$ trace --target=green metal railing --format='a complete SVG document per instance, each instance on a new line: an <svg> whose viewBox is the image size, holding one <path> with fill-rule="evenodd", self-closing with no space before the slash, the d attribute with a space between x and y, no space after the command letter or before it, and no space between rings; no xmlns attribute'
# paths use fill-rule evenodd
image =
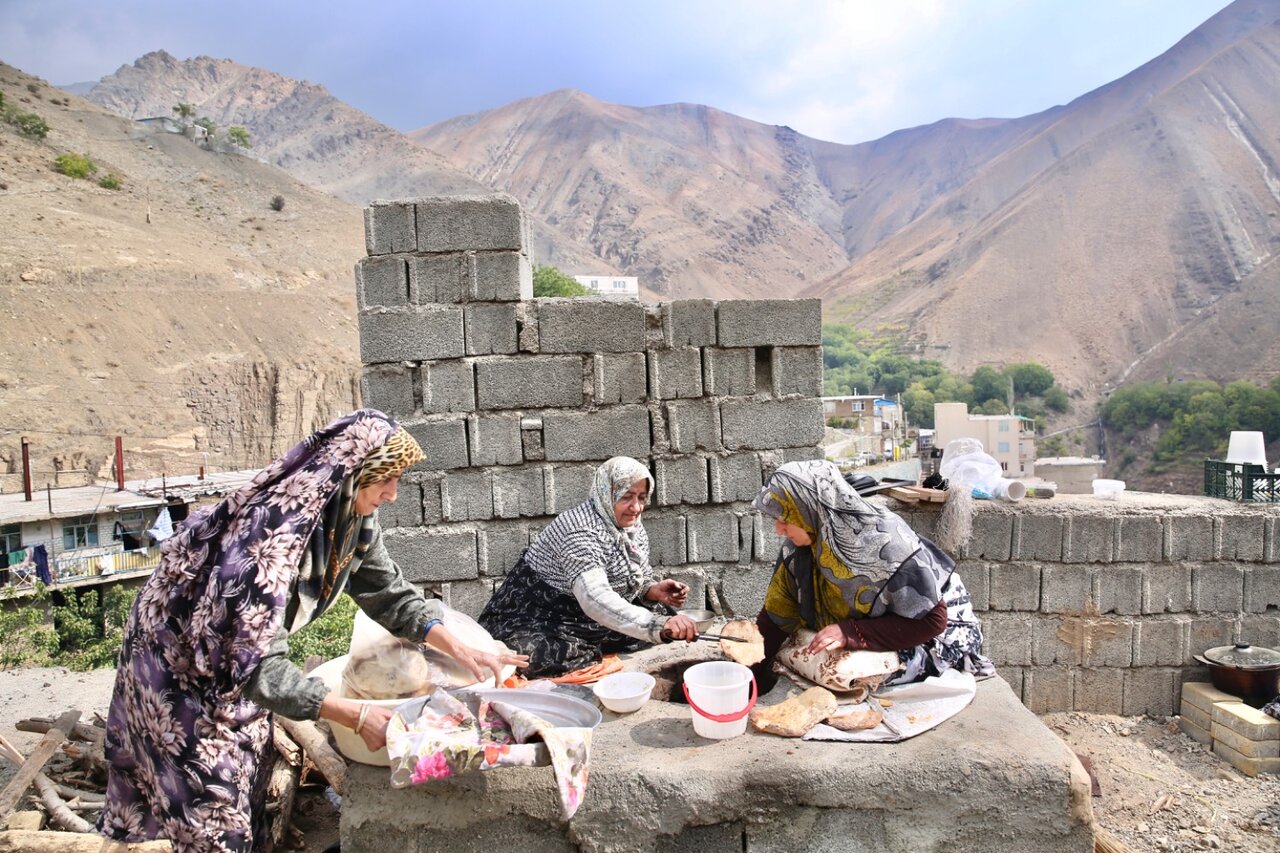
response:
<svg viewBox="0 0 1280 853"><path fill-rule="evenodd" d="M1280 474L1268 473L1263 466L1245 463L1232 463L1215 460L1205 460L1204 492L1206 496L1246 502L1280 503Z"/></svg>

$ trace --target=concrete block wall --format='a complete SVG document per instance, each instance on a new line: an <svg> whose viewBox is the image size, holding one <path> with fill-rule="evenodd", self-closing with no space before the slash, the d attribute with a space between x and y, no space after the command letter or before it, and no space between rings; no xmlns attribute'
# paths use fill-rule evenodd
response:
<svg viewBox="0 0 1280 853"><path fill-rule="evenodd" d="M585 500L595 466L612 455L630 455L648 464L656 485L645 518L655 571L691 583L695 605L713 591L732 608L750 616L758 610L779 543L771 528L760 523L749 504L766 478L783 461L821 457L822 415L821 306L819 300L683 300L650 305L632 301L533 298L529 223L514 198L496 195L376 202L365 211L367 255L356 266L364 404L392 413L418 438L429 458L403 478L400 499L380 512L388 549L412 581L429 588L466 613L477 614L527 544L556 514Z"/></svg>
<svg viewBox="0 0 1280 853"><path fill-rule="evenodd" d="M1077 495L1013 504L978 502L970 541L958 556L958 570L974 600L986 639L986 650L1023 702L1036 713L1071 710L1118 714L1176 715L1183 682L1209 680L1207 670L1192 657L1212 647L1242 641L1280 649L1280 507L1203 498L1125 493L1118 502ZM890 501L920 533L932 535L939 510L908 508Z"/></svg>

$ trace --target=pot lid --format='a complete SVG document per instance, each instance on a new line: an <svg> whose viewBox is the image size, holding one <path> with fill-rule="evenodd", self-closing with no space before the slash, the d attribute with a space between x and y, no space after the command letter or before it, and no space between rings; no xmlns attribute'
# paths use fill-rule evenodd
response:
<svg viewBox="0 0 1280 853"><path fill-rule="evenodd" d="M1222 646L1205 651L1204 656L1209 662L1243 669L1253 669L1280 666L1280 652L1269 648L1253 646L1247 643L1237 643L1231 646Z"/></svg>

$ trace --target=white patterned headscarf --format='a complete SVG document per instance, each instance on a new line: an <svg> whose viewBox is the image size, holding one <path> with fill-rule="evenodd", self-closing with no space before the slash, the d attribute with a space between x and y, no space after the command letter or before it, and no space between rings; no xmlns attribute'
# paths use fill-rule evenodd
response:
<svg viewBox="0 0 1280 853"><path fill-rule="evenodd" d="M642 479L648 482L650 497L653 493L654 481L648 469L638 461L630 457L618 456L605 461L595 472L589 500L594 510L605 520L618 530L620 535L630 539L633 531L639 527L639 522L628 528L620 527L614 513L614 506L633 485Z"/></svg>

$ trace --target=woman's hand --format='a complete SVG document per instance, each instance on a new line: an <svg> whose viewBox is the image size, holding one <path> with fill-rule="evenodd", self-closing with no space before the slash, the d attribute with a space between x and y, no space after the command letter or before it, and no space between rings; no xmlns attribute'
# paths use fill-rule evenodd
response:
<svg viewBox="0 0 1280 853"><path fill-rule="evenodd" d="M821 629L807 647L806 651L811 654L816 654L820 652L831 652L845 648L845 637L840 625L834 624Z"/></svg>
<svg viewBox="0 0 1280 853"><path fill-rule="evenodd" d="M521 668L528 665L528 656L511 653L494 654L469 647L458 641L442 623L432 628L427 635L426 643L456 660L474 674L478 681L483 681L489 677L485 670L489 670L493 675L496 686L500 686L503 679L501 672L504 667L512 665Z"/></svg>
<svg viewBox="0 0 1280 853"><path fill-rule="evenodd" d="M686 601L689 590L688 585L672 579L665 579L650 586L645 595L646 599L660 603L676 609L683 607Z"/></svg>
<svg viewBox="0 0 1280 853"><path fill-rule="evenodd" d="M386 745L386 731L395 709L381 706L371 705L359 734L366 746L371 752L375 752L382 748Z"/></svg>
<svg viewBox="0 0 1280 853"><path fill-rule="evenodd" d="M322 702L319 715L323 719L338 723L354 731L359 726L358 734L369 750L375 752L386 745L386 731L395 709L368 703L368 710L364 712L364 720L362 725L359 718L366 703L356 700L340 698L336 692L330 691Z"/></svg>
<svg viewBox="0 0 1280 853"><path fill-rule="evenodd" d="M691 642L696 640L698 632L696 622L685 616L677 615L667 620L661 632L661 636L667 640L683 640Z"/></svg>

